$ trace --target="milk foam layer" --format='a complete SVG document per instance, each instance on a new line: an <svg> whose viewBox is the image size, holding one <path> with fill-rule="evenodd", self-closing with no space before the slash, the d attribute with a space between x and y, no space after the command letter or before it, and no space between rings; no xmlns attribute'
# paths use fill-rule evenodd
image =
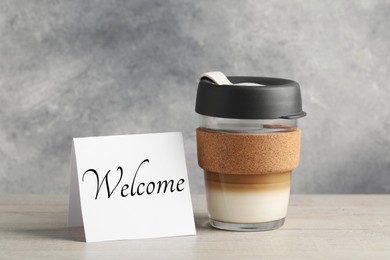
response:
<svg viewBox="0 0 390 260"><path fill-rule="evenodd" d="M223 222L234 223L259 223L272 221L281 219L286 217L290 191L290 187L291 173L276 174L263 176L247 176L239 175L235 176L229 175L226 180L226 175L222 174L211 173L205 172L206 192L209 216L212 219Z"/></svg>

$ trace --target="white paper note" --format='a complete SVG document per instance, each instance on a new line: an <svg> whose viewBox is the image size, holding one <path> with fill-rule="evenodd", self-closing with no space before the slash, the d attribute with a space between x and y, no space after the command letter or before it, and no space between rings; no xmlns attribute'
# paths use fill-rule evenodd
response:
<svg viewBox="0 0 390 260"><path fill-rule="evenodd" d="M71 169L71 181L69 203L69 226L84 226L86 242L128 239L133 239L192 235L196 234L183 146L182 133L161 133L159 134L148 134L96 137L74 138L73 143Z"/></svg>

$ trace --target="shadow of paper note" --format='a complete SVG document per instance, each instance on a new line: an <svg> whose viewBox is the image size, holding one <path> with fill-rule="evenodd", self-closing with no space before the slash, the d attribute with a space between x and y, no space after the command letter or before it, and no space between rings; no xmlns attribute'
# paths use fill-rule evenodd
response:
<svg viewBox="0 0 390 260"><path fill-rule="evenodd" d="M197 231L199 231L209 229L211 228L209 224L209 219L207 215L206 214L194 213L195 223L195 224Z"/></svg>
<svg viewBox="0 0 390 260"><path fill-rule="evenodd" d="M44 239L46 238L58 240L64 240L81 242L85 242L85 236L83 227L65 227L61 228L56 228L38 229L18 230L14 230L15 233L21 233L26 236L28 236L35 239Z"/></svg>

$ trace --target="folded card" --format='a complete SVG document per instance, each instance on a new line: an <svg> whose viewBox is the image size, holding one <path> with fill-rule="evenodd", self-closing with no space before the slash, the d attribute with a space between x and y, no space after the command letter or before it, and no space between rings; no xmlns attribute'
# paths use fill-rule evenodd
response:
<svg viewBox="0 0 390 260"><path fill-rule="evenodd" d="M160 133L158 134L148 134L96 137L74 138L71 163L71 178L69 202L69 226L84 226L85 237L87 242L113 240L177 236L192 235L196 234L183 146L182 133Z"/></svg>

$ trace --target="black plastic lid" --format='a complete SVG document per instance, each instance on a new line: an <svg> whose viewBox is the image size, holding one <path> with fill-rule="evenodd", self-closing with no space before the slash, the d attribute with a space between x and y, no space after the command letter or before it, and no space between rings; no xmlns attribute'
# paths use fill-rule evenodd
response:
<svg viewBox="0 0 390 260"><path fill-rule="evenodd" d="M195 111L200 114L209 116L225 118L246 119L275 119L279 118L292 119L303 117L307 114L302 111L302 105L300 87L298 83L294 81L280 78L258 77L236 77L229 76L228 78L233 84L247 82L260 84L265 86L241 85L218 85L206 79L201 79L198 86Z"/></svg>

